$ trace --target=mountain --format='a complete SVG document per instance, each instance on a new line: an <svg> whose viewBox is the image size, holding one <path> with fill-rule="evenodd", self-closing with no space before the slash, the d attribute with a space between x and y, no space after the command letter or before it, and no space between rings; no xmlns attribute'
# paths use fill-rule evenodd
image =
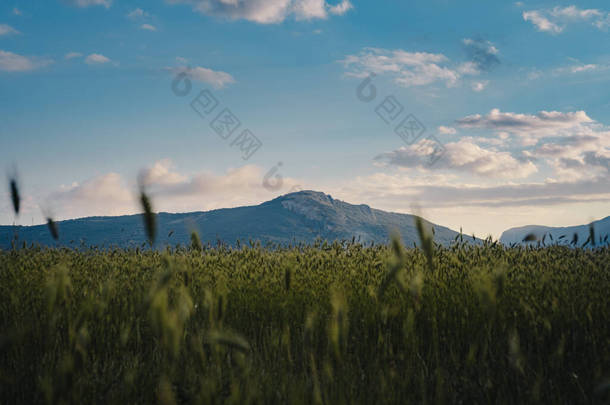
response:
<svg viewBox="0 0 610 405"><path fill-rule="evenodd" d="M590 227L593 226L595 237L595 243L603 245L610 244L610 216L605 218L588 224L568 227L550 227L534 225L508 229L501 236L500 241L507 245L513 244L528 243L523 241L526 236L532 234L536 236L537 240L542 240L543 236L546 244L558 243L567 245L572 243L575 234L578 234L576 246L581 246L588 240L590 233Z"/></svg>
<svg viewBox="0 0 610 405"><path fill-rule="evenodd" d="M354 238L362 243L387 243L391 229L398 229L407 247L419 242L413 215L386 212L371 208L367 205L355 205L334 199L329 195L313 191L302 191L281 196L259 205L188 213L159 213L157 217L158 229L157 246L189 244L191 231L196 230L203 242L215 244L219 240L232 246L238 240L245 244L250 240L257 240L264 244L270 242L280 244L288 244L297 242L312 243L317 237L327 240L350 240ZM91 217L57 222L60 238L57 244L65 246L77 246L82 245L104 247L136 247L145 242L146 238L141 215L112 217ZM0 248L8 249L16 233L20 242L35 243L52 246L56 244L51 237L46 225L32 226L0 226ZM426 227L435 231L434 240L447 246L458 234L447 228L424 221Z"/></svg>

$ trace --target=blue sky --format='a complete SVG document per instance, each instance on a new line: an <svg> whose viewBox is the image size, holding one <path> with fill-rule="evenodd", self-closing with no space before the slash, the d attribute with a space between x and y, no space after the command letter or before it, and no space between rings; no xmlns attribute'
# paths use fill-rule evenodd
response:
<svg viewBox="0 0 610 405"><path fill-rule="evenodd" d="M5 190L0 191L0 223L39 224L47 213L59 219L138 212L134 197L138 175L150 186L158 210L180 212L258 203L296 189L316 189L353 203L366 203L377 208L401 212L421 211L430 220L480 235L499 235L505 228L527 224L572 225L610 215L610 40L610 7L603 1L571 2L392 1L322 0L162 0L147 1L96 0L4 1L0 9L0 158L9 174L16 168L24 197L23 213L15 220ZM228 139L221 138L209 125L225 107L242 123ZM402 139L394 130L411 113L426 129L417 139ZM200 117L189 104L205 89L219 104L208 116ZM262 144L247 160L235 141L247 128ZM363 90L376 89L376 97L367 103L357 96L359 86L372 72L375 76ZM192 88L180 97L171 90L175 78L188 78Z"/></svg>

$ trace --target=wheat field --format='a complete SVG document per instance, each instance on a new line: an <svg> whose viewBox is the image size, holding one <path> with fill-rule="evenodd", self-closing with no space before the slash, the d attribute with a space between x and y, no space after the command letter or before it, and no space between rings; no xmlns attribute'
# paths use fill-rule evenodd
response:
<svg viewBox="0 0 610 405"><path fill-rule="evenodd" d="M426 403L607 403L610 393L610 248L578 249L556 246L540 248L508 247L489 241L477 247L460 238L450 247L437 246L423 235L422 248L405 249L395 237L391 246L367 246L339 242L268 249L253 243L238 248L203 246L195 235L191 246L158 250L51 249L21 246L0 253L0 403L109 404L157 403L161 404Z"/></svg>

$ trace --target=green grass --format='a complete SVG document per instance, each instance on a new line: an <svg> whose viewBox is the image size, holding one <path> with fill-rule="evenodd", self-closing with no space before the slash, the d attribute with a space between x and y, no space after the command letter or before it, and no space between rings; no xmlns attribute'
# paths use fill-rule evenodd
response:
<svg viewBox="0 0 610 405"><path fill-rule="evenodd" d="M271 251L255 246L237 250L204 248L196 239L192 248L167 251L114 250L108 251L29 248L0 252L0 403L161 404L184 403L280 403L470 403L606 403L610 398L610 249L509 248L488 244L476 247L457 243L449 248L423 244L427 250L405 249L396 242L391 246L362 247L356 244L328 244Z"/></svg>

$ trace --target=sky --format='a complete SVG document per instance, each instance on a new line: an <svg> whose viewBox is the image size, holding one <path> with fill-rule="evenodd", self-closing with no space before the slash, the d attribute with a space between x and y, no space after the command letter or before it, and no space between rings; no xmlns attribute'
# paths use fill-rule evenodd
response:
<svg viewBox="0 0 610 405"><path fill-rule="evenodd" d="M418 212L433 222L482 237L498 237L507 228L531 224L566 226L586 223L610 215L610 5L605 1L539 2L420 0L405 2L386 0L67 0L27 1L7 0L0 5L0 157L7 179L16 174L24 201L19 217L14 216L7 187L0 189L0 224L39 224L49 215L58 220L96 215L120 215L138 212L136 193L140 184L151 193L156 211L183 212L256 204L303 188L322 191L344 201L402 213Z"/></svg>

